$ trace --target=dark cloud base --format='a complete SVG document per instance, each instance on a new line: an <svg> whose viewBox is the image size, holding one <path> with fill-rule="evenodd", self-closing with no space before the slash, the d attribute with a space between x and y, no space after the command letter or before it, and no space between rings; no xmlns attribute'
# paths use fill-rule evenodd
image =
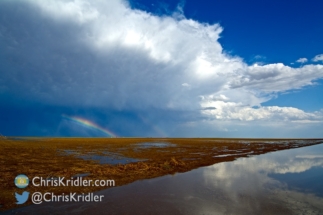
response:
<svg viewBox="0 0 323 215"><path fill-rule="evenodd" d="M29 105L24 107L10 106L1 106L0 113L7 113L0 116L0 134L7 136L51 136L62 137L66 136L71 137L75 136L86 137L109 137L104 133L96 130L65 119L63 115L74 117L79 117L95 123L102 127L111 131L120 137L132 137L149 136L153 137L174 136L174 129L178 126L187 121L187 119L192 119L192 115L196 116L196 112L174 111L155 109L144 111L122 110L124 111L109 110L105 108L76 108L38 105L34 106Z"/></svg>

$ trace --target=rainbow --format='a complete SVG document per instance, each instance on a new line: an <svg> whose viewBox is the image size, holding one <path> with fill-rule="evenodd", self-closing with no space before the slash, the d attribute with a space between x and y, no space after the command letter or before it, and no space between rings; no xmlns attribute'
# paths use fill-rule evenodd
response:
<svg viewBox="0 0 323 215"><path fill-rule="evenodd" d="M66 119L70 120L77 123L82 126L94 129L102 132L109 136L113 137L117 137L118 136L111 131L98 125L97 124L86 119L80 118L82 117L74 117L68 116L64 114L61 116Z"/></svg>
<svg viewBox="0 0 323 215"><path fill-rule="evenodd" d="M137 115L141 120L143 122L147 125L151 127L159 136L160 137L166 137L168 136L161 128L156 125L153 124L153 122L152 124L150 120L144 117L140 114L137 114Z"/></svg>

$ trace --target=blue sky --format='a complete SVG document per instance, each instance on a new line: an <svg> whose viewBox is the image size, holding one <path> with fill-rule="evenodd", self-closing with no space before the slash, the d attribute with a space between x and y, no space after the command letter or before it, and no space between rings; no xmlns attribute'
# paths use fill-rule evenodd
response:
<svg viewBox="0 0 323 215"><path fill-rule="evenodd" d="M21 0L21 1L0 1L0 106L0 133L9 136L107 136L103 131L68 120L62 116L75 117L86 120L119 136L222 137L322 137L323 115L323 52L322 1L237 1L149 1L137 0L123 1L115 0L43 1Z"/></svg>

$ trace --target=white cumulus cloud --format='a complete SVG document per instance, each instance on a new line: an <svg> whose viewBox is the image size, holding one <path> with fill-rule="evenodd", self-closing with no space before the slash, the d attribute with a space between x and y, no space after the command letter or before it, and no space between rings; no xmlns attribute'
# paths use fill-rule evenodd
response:
<svg viewBox="0 0 323 215"><path fill-rule="evenodd" d="M301 63L305 63L309 60L306 58L300 58L295 62Z"/></svg>
<svg viewBox="0 0 323 215"><path fill-rule="evenodd" d="M323 54L318 54L320 55L317 55L311 60L315 62L322 61L323 63Z"/></svg>
<svg viewBox="0 0 323 215"><path fill-rule="evenodd" d="M218 101L207 101L202 105L205 107L215 107L215 109L209 110L204 110L203 112L208 115L217 119L234 120L248 121L259 120L271 120L284 121L307 122L312 122L323 121L323 112L308 113L296 108L292 107L265 106L265 107L254 108L244 105L241 103L230 102Z"/></svg>

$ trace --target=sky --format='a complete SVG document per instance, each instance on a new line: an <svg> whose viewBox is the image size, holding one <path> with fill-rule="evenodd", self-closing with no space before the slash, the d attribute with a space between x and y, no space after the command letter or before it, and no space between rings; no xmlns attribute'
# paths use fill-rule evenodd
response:
<svg viewBox="0 0 323 215"><path fill-rule="evenodd" d="M188 1L102 0L19 0L13 1L1 0L0 8L0 134L7 136L152 137L185 137L322 138L323 118L323 26L322 1L316 0L281 1L195 0Z"/></svg>

